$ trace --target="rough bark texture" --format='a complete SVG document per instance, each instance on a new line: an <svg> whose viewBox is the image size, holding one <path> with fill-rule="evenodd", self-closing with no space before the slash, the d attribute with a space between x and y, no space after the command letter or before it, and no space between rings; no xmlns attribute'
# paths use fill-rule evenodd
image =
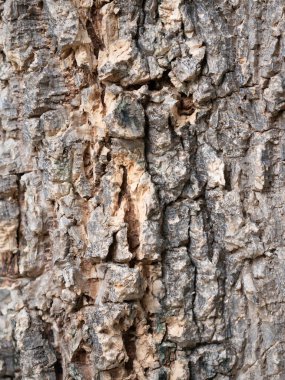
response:
<svg viewBox="0 0 285 380"><path fill-rule="evenodd" d="M0 180L0 379L142 380L227 379L252 380L285 378L284 236L285 232L285 152L284 1L279 0L1 0L0 49L1 115Z"/></svg>

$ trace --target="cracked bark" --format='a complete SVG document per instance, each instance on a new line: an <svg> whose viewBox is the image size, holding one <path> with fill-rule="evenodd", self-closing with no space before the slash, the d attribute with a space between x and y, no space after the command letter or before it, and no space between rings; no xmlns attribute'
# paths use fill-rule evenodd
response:
<svg viewBox="0 0 285 380"><path fill-rule="evenodd" d="M6 379L195 380L213 379L226 380L284 379L284 265L285 141L284 130L285 89L284 66L284 6L281 1L209 0L112 0L0 0L0 131L0 379Z"/></svg>

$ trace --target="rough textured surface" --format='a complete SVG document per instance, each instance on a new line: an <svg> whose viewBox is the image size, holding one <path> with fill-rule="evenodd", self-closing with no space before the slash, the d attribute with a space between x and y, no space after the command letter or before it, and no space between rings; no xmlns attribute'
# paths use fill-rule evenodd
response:
<svg viewBox="0 0 285 380"><path fill-rule="evenodd" d="M279 0L22 0L0 0L0 115L1 119L0 182L0 378L31 380L144 380L202 380L207 379L228 380L285 380L285 328L285 246L285 139L284 2Z"/></svg>

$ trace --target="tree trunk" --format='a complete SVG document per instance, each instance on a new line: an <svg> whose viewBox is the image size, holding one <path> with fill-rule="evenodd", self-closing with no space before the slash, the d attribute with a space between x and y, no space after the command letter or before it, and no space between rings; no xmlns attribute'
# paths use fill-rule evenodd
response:
<svg viewBox="0 0 285 380"><path fill-rule="evenodd" d="M285 379L284 239L285 235L285 149L284 4L281 0L1 0L0 111L1 120L0 177L0 379L153 380L228 380Z"/></svg>

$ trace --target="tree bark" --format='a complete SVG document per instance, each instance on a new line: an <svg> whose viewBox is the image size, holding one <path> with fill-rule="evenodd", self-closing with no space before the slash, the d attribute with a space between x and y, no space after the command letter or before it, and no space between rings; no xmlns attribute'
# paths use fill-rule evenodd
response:
<svg viewBox="0 0 285 380"><path fill-rule="evenodd" d="M151 380L231 380L285 379L284 239L285 233L285 154L284 3L280 0L1 0L0 49L0 115L1 119L0 172L0 379Z"/></svg>

